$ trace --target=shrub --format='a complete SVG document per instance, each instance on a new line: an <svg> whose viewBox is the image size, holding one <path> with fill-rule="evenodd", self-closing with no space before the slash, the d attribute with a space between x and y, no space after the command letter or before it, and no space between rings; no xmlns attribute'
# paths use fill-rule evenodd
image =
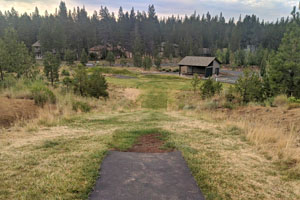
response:
<svg viewBox="0 0 300 200"><path fill-rule="evenodd" d="M209 79L205 81L204 82L200 87L201 94L203 99L212 97L216 94L219 94L222 90L222 84L210 78L211 79Z"/></svg>
<svg viewBox="0 0 300 200"><path fill-rule="evenodd" d="M88 82L88 91L87 91L90 97L91 96L96 98L103 97L108 97L107 87L108 87L104 76L101 74L99 70L94 70L91 76L89 77Z"/></svg>
<svg viewBox="0 0 300 200"><path fill-rule="evenodd" d="M12 75L4 77L4 80L2 81L0 81L0 90L3 89L13 87L17 84L17 79L13 76Z"/></svg>
<svg viewBox="0 0 300 200"><path fill-rule="evenodd" d="M244 103L249 103L250 101L255 102L263 102L266 98L264 87L264 83L257 73L252 72L248 71L245 71L243 77L239 78L235 86L235 88L238 94L241 96Z"/></svg>
<svg viewBox="0 0 300 200"><path fill-rule="evenodd" d="M34 100L35 104L42 107L47 103L55 104L56 102L56 97L52 91L48 88L40 83L37 83L33 85L31 89L31 93Z"/></svg>
<svg viewBox="0 0 300 200"><path fill-rule="evenodd" d="M194 93L196 93L196 89L197 90L200 83L200 80L197 74L195 73L193 76L193 78L191 82L191 84L193 88Z"/></svg>
<svg viewBox="0 0 300 200"><path fill-rule="evenodd" d="M69 71L65 70L64 68L61 74L63 76L70 76L70 75Z"/></svg>
<svg viewBox="0 0 300 200"><path fill-rule="evenodd" d="M73 83L74 87L74 93L78 93L82 96L89 96L97 98L102 97L108 97L107 86L108 88L105 78L101 73L101 69L96 69L92 71L92 73L89 77L84 66L80 65L79 65L75 72Z"/></svg>
<svg viewBox="0 0 300 200"><path fill-rule="evenodd" d="M294 97L289 97L288 100L290 103L300 103L300 99L298 99Z"/></svg>
<svg viewBox="0 0 300 200"><path fill-rule="evenodd" d="M65 77L63 80L63 85L67 87L68 90L72 85L73 82L71 78L69 77Z"/></svg>
<svg viewBox="0 0 300 200"><path fill-rule="evenodd" d="M91 111L91 106L88 104L84 102L78 101L74 102L72 104L72 109L77 112L79 109L81 112L85 112L86 113Z"/></svg>
<svg viewBox="0 0 300 200"><path fill-rule="evenodd" d="M298 99L294 97L290 97L289 99L288 97L288 103L289 101L288 105L288 109L291 109L300 108L300 99Z"/></svg>
<svg viewBox="0 0 300 200"><path fill-rule="evenodd" d="M288 99L286 95L278 95L280 96L276 96L274 99L273 104L275 106L279 106L277 107L282 106L286 106L288 103Z"/></svg>

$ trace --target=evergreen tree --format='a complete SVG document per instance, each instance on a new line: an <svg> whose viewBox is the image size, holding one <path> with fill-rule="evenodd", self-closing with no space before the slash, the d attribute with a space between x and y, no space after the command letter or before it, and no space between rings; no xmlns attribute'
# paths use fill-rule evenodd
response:
<svg viewBox="0 0 300 200"><path fill-rule="evenodd" d="M74 85L74 91L75 93L79 93L82 96L87 96L88 94L87 89L88 91L88 85L89 85L87 72L85 66L84 66L81 64L80 63L77 67L77 69L75 71L73 83Z"/></svg>
<svg viewBox="0 0 300 200"><path fill-rule="evenodd" d="M88 62L88 56L85 50L83 48L82 50L80 59L80 63L83 65L86 65Z"/></svg>
<svg viewBox="0 0 300 200"><path fill-rule="evenodd" d="M277 53L271 57L268 70L268 75L270 83L271 88L274 93L277 94L283 93L289 96L294 96L300 99L300 29L299 24L293 23L285 34L281 44Z"/></svg>
<svg viewBox="0 0 300 200"><path fill-rule="evenodd" d="M68 65L73 65L75 60L76 60L76 57L74 51L73 51L69 49L68 48L65 52L65 61L66 61Z"/></svg>
<svg viewBox="0 0 300 200"><path fill-rule="evenodd" d="M2 82L4 79L4 70L6 70L6 63L4 62L4 58L7 57L7 52L5 51L5 47L4 43L0 38L0 77Z"/></svg>
<svg viewBox="0 0 300 200"><path fill-rule="evenodd" d="M59 74L60 60L59 55L54 55L53 53L49 52L47 52L44 56L43 65L44 63L44 72L47 78L51 81L51 85L53 86L55 81L58 81L59 79Z"/></svg>
<svg viewBox="0 0 300 200"><path fill-rule="evenodd" d="M140 53L136 53L134 56L134 66L137 67L142 67L143 62L142 57Z"/></svg>
<svg viewBox="0 0 300 200"><path fill-rule="evenodd" d="M158 55L156 55L154 61L154 63L157 69L160 69L161 65L161 61L162 61L160 56Z"/></svg>
<svg viewBox="0 0 300 200"><path fill-rule="evenodd" d="M102 75L99 69L95 69L89 78L88 85L88 91L89 95L96 98L103 97L108 97L108 93L107 91L108 85L107 85L105 77Z"/></svg>
<svg viewBox="0 0 300 200"><path fill-rule="evenodd" d="M109 51L111 52L108 52L106 59L106 61L108 61L110 65L111 67L112 65L115 61L115 57L113 53L114 52Z"/></svg>
<svg viewBox="0 0 300 200"><path fill-rule="evenodd" d="M0 54L0 67L1 79L3 80L4 75L4 71L16 73L18 78L22 75L28 75L32 67L32 59L25 44L23 42L19 42L18 39L17 33L14 29L10 28L9 28L5 30L5 34L2 41L1 39L0 42L1 47Z"/></svg>
<svg viewBox="0 0 300 200"><path fill-rule="evenodd" d="M152 64L152 59L150 57L146 56L143 60L143 67L145 70L149 70L152 66L153 62Z"/></svg>

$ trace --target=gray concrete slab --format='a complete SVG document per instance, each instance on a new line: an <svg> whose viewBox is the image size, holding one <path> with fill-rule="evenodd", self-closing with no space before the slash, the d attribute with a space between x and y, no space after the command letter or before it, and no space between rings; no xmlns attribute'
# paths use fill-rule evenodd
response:
<svg viewBox="0 0 300 200"><path fill-rule="evenodd" d="M204 200L204 198L180 152L162 153L156 153L152 154L148 153L143 153L121 152L111 151L102 163L100 173L100 178L98 179L94 189L89 198L91 200Z"/></svg>

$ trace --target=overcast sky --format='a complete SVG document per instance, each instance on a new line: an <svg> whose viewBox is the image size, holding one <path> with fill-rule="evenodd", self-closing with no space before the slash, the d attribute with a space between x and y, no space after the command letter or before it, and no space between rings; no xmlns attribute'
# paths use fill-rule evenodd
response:
<svg viewBox="0 0 300 200"><path fill-rule="evenodd" d="M238 18L240 14L243 16L247 14L254 14L267 21L274 21L278 18L289 16L293 6L298 5L299 0L65 0L68 9L78 6L82 7L84 5L91 15L95 9L98 11L101 5L108 7L110 11L117 12L119 7L122 6L124 10L130 10L132 6L137 10L146 11L149 4L154 4L158 15L162 17L170 15L190 15L195 11L200 14L206 13L209 11L212 15L216 15L222 12L226 19L233 17ZM0 8L2 11L9 10L13 7L21 13L25 12L31 13L36 5L39 9L41 14L46 10L49 12L53 13L59 4L60 0L0 0Z"/></svg>

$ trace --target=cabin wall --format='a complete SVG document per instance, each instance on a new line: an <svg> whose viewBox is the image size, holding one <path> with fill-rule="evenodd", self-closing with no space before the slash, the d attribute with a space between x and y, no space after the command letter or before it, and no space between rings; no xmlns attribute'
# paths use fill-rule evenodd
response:
<svg viewBox="0 0 300 200"><path fill-rule="evenodd" d="M214 61L213 64L213 74L216 74L216 68L220 69L220 64L216 61Z"/></svg>
<svg viewBox="0 0 300 200"><path fill-rule="evenodd" d="M201 74L205 74L205 67L190 67L193 68L193 73Z"/></svg>

